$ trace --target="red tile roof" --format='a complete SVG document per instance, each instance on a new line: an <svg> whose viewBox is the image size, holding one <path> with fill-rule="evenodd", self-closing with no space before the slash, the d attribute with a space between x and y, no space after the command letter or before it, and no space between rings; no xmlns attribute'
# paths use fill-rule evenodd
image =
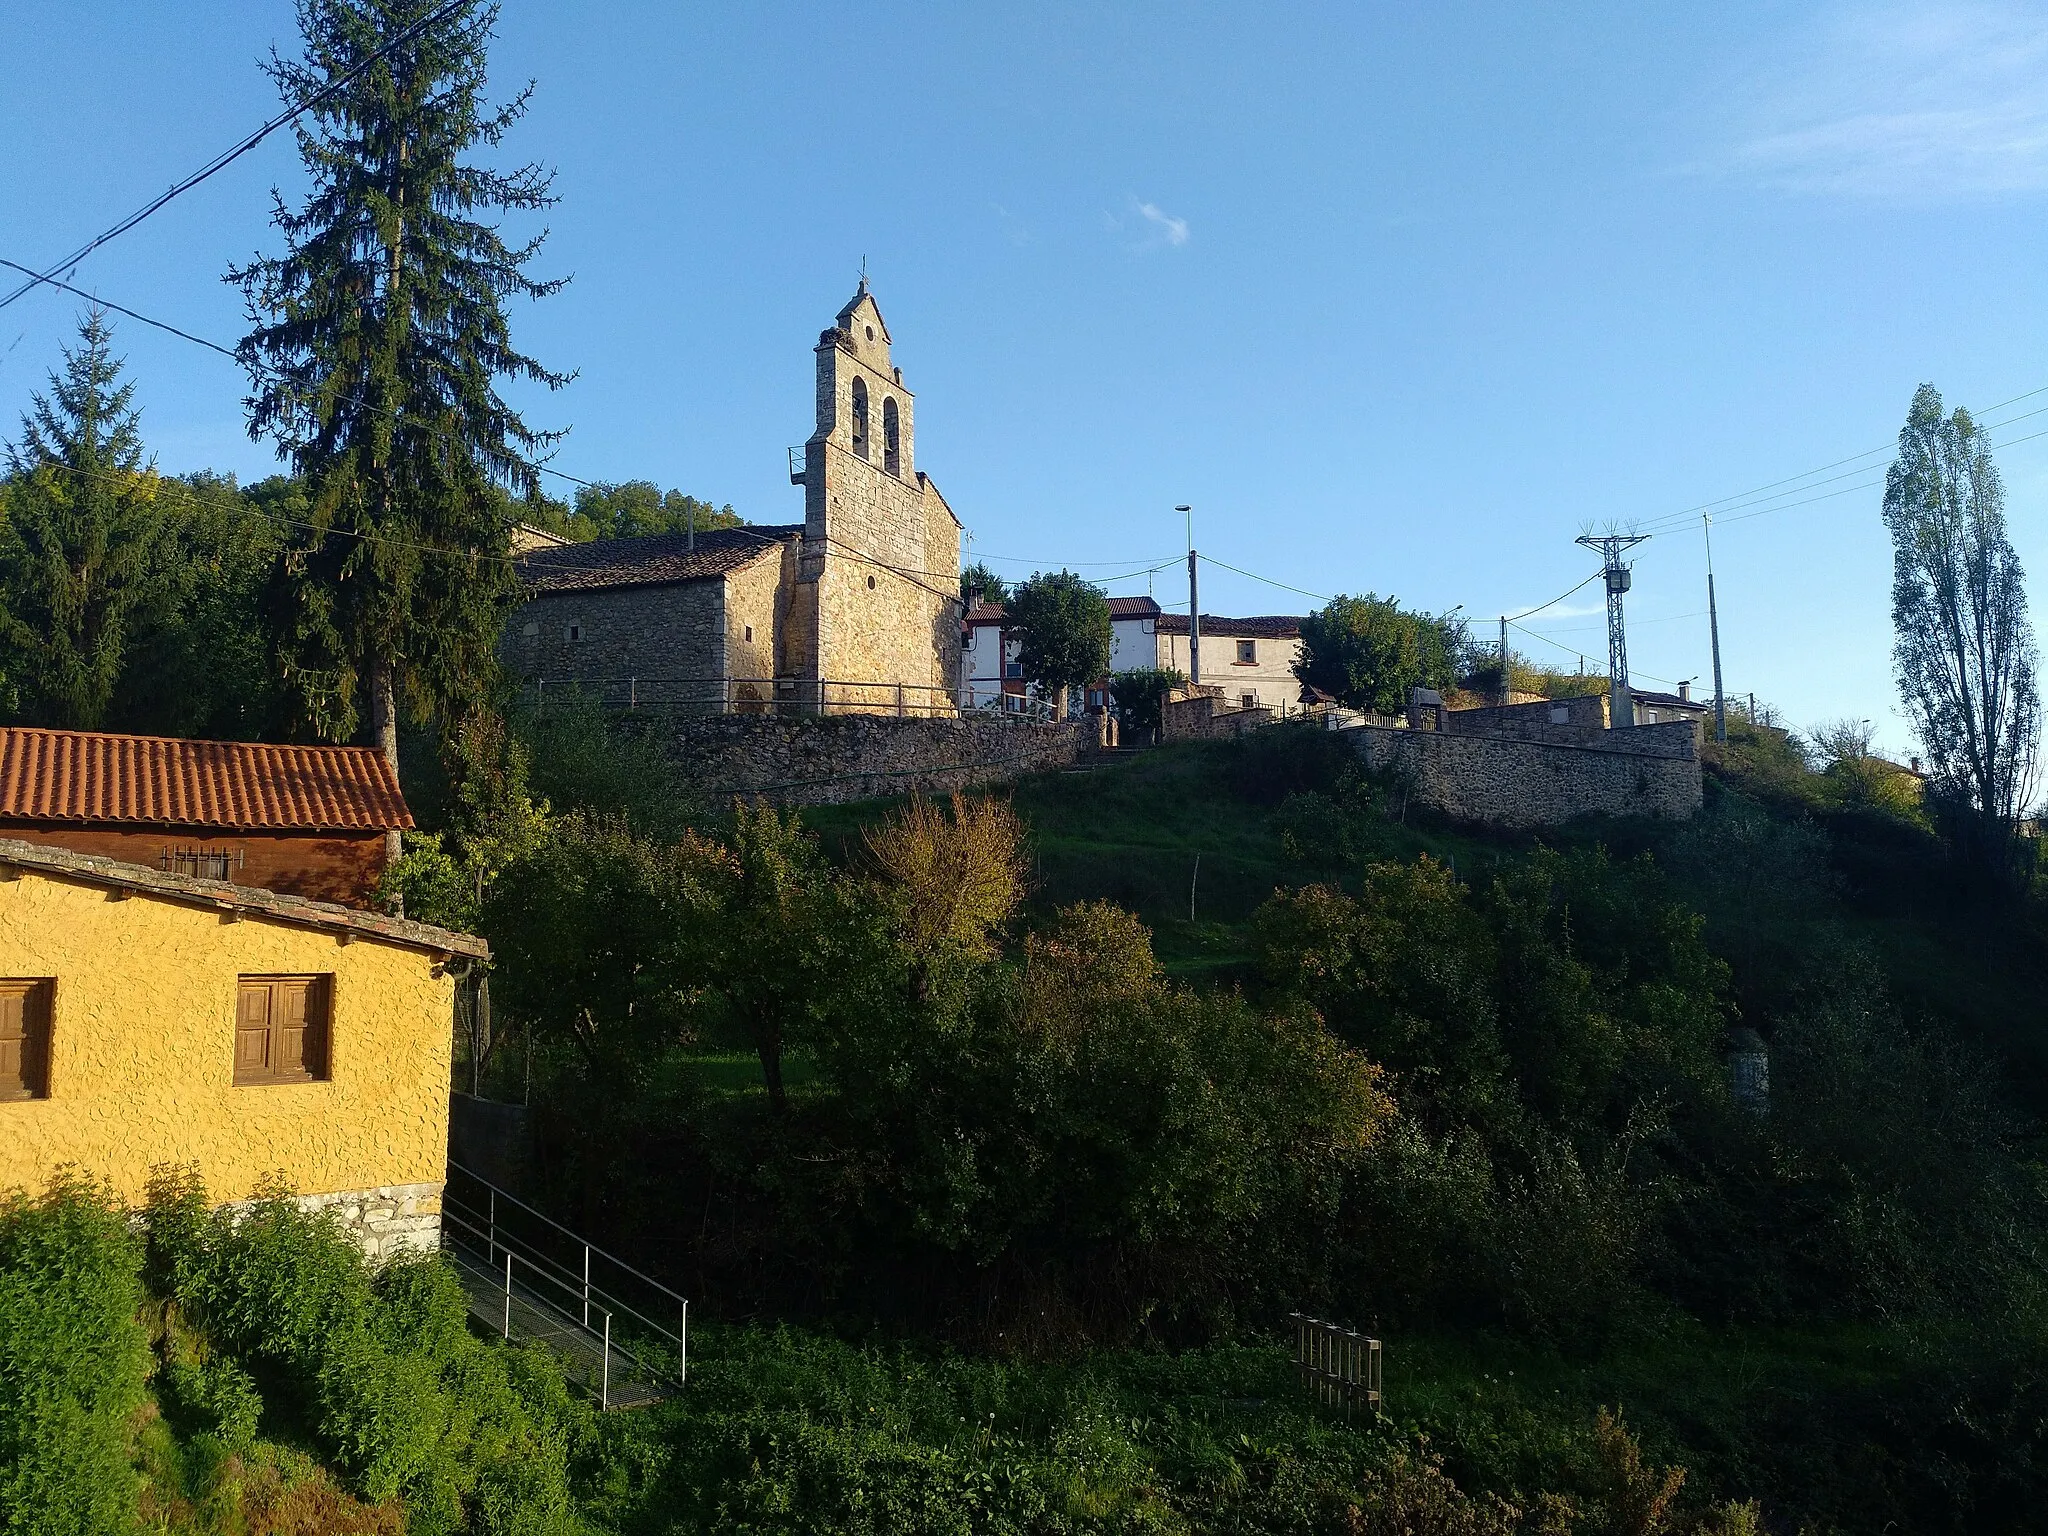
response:
<svg viewBox="0 0 2048 1536"><path fill-rule="evenodd" d="M750 564L779 549L782 543L803 531L803 525L757 525L700 531L692 538L686 533L665 533L550 546L531 550L519 557L520 573L535 593L596 590L677 583L720 576Z"/></svg>
<svg viewBox="0 0 2048 1536"><path fill-rule="evenodd" d="M1162 612L1159 605L1152 597L1110 597L1107 599L1112 621L1133 619L1156 618ZM981 602L966 613L963 622L972 625L1002 624L1006 618L1006 610L1002 605Z"/></svg>
<svg viewBox="0 0 2048 1536"><path fill-rule="evenodd" d="M1293 616L1263 616L1236 618L1203 614L1200 619L1203 636L1247 638L1294 638L1300 635L1301 618ZM1157 627L1159 634L1184 635L1190 631L1187 615L1163 614L1159 619Z"/></svg>
<svg viewBox="0 0 2048 1536"><path fill-rule="evenodd" d="M394 772L381 754L370 748L257 744L8 727L0 729L0 819L87 823L132 823L275 831L366 831L413 827Z"/></svg>

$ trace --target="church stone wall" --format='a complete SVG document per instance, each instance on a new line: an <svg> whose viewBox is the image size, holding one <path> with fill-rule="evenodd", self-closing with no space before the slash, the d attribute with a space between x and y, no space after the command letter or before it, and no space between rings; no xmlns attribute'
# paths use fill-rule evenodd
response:
<svg viewBox="0 0 2048 1536"><path fill-rule="evenodd" d="M724 598L721 581L709 579L668 585L537 594L519 608L504 633L503 659L519 676L575 680L624 679L632 675L706 679L722 675ZM761 561L753 569L775 570L774 561ZM570 639L572 628L581 632L579 639Z"/></svg>
<svg viewBox="0 0 2048 1536"><path fill-rule="evenodd" d="M1069 766L1094 748L1099 727L1094 719L1038 724L972 717L921 718L853 714L827 717L685 716L665 724L665 746L685 781L709 797L756 796L784 804L828 804L920 792L932 794L1006 782L1026 774Z"/></svg>
<svg viewBox="0 0 2048 1536"><path fill-rule="evenodd" d="M1631 729L1629 747L1567 745L1514 738L1360 726L1343 732L1371 768L1406 780L1414 802L1455 818L1517 828L1560 825L1584 816L1645 817L1686 820L1698 812L1702 802L1701 773L1689 723Z"/></svg>

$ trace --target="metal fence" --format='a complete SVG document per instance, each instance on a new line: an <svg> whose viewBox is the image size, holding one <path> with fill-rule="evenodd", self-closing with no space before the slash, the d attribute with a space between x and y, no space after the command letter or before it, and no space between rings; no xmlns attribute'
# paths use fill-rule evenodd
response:
<svg viewBox="0 0 2048 1536"><path fill-rule="evenodd" d="M474 1313L507 1338L529 1338L550 1345L607 1409L652 1401L686 1380L688 1302L674 1291L591 1244L550 1217L452 1160L443 1201L443 1247L462 1277Z"/></svg>
<svg viewBox="0 0 2048 1536"><path fill-rule="evenodd" d="M576 697L611 708L695 714L806 716L857 714L914 717L980 716L1040 724L1052 718L1051 704L1041 699L973 685L954 688L878 681L822 679L631 676L623 677L534 677L525 684L536 708L544 711L550 698Z"/></svg>
<svg viewBox="0 0 2048 1536"><path fill-rule="evenodd" d="M1357 1407L1364 1406L1377 1416L1382 1406L1381 1380L1382 1350L1381 1341L1328 1322L1297 1313L1288 1317L1296 1330L1296 1364L1301 1380L1324 1406L1342 1405L1348 1415Z"/></svg>

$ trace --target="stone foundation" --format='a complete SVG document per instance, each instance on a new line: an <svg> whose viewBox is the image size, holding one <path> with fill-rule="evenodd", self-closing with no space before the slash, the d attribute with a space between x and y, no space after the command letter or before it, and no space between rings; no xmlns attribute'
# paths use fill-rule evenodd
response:
<svg viewBox="0 0 2048 1536"><path fill-rule="evenodd" d="M297 1197L297 1204L306 1211L336 1213L343 1228L359 1241L366 1255L378 1264L405 1253L430 1253L440 1250L443 1183L432 1182Z"/></svg>

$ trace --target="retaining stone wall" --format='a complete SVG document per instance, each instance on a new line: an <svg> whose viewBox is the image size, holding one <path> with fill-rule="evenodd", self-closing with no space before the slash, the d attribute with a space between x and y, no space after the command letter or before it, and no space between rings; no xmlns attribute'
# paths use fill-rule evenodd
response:
<svg viewBox="0 0 2048 1536"><path fill-rule="evenodd" d="M1414 802L1457 818L1519 828L1559 825L1589 815L1690 819L1702 803L1700 768L1688 722L1627 730L1627 745L1569 745L1504 737L1358 726L1343 732L1373 770L1398 774L1410 783Z"/></svg>
<svg viewBox="0 0 2048 1536"><path fill-rule="evenodd" d="M664 723L665 746L690 784L713 796L756 795L785 805L830 804L912 792L943 793L976 785L1005 782L1025 774L1070 765L1096 747L1100 725L1094 717L1043 725L970 717L942 718L848 715L817 717L735 716L686 716Z"/></svg>
<svg viewBox="0 0 2048 1536"><path fill-rule="evenodd" d="M360 1244L367 1257L379 1264L405 1253L431 1253L440 1249L443 1182L383 1186L362 1190L299 1196L293 1202L308 1212L335 1212L344 1230ZM248 1202L232 1202L227 1208L236 1211L248 1210Z"/></svg>

